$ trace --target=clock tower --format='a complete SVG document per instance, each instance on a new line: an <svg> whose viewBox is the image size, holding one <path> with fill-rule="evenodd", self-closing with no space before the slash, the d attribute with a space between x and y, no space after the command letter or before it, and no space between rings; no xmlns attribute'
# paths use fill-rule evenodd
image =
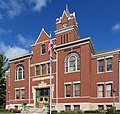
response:
<svg viewBox="0 0 120 114"><path fill-rule="evenodd" d="M55 33L56 37L57 42L56 40L56 45L59 45L67 43L80 39L80 37L78 33L78 26L76 20L75 12L74 12L70 14L69 9L68 11L68 7L66 4L66 8L63 12L62 17L56 19L56 29Z"/></svg>

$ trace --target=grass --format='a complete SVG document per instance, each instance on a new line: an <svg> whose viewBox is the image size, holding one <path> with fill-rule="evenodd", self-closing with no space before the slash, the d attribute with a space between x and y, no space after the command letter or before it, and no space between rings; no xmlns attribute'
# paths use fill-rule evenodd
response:
<svg viewBox="0 0 120 114"><path fill-rule="evenodd" d="M14 114L9 111L2 109L0 109L0 114Z"/></svg>

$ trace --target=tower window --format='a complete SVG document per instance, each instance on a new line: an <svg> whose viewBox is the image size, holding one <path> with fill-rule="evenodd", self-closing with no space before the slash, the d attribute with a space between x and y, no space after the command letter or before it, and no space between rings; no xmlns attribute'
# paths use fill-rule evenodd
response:
<svg viewBox="0 0 120 114"><path fill-rule="evenodd" d="M61 37L61 45L63 43L62 40L62 34Z"/></svg>
<svg viewBox="0 0 120 114"><path fill-rule="evenodd" d="M66 38L64 33L64 44L66 42Z"/></svg>
<svg viewBox="0 0 120 114"><path fill-rule="evenodd" d="M68 32L66 35L66 43L68 43Z"/></svg>

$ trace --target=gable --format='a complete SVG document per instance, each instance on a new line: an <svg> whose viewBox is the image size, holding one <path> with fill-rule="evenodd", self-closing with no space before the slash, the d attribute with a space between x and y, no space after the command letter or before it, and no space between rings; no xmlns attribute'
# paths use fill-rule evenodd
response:
<svg viewBox="0 0 120 114"><path fill-rule="evenodd" d="M35 45L43 41L49 40L50 37L45 31L43 27L35 43Z"/></svg>

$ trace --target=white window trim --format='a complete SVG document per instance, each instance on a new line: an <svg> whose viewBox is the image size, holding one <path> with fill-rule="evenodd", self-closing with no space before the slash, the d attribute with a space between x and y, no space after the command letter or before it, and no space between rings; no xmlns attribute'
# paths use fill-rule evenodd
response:
<svg viewBox="0 0 120 114"><path fill-rule="evenodd" d="M43 76L47 74L47 73L46 70L47 72L46 65L47 64L41 64L41 67L40 71L41 71L40 75ZM43 67L42 66L45 65L45 71L46 73L44 75L42 69Z"/></svg>
<svg viewBox="0 0 120 114"><path fill-rule="evenodd" d="M75 91L74 93L75 88L75 84L81 84L79 83L81 82L76 83L78 82L73 82L73 96L74 98L78 98L82 95L78 96L75 96ZM80 86L81 86L82 85L80 85Z"/></svg>
<svg viewBox="0 0 120 114"><path fill-rule="evenodd" d="M66 97L66 85L71 85L72 87L72 82L67 82L65 83L64 84L64 97L67 98L72 98L70 97Z"/></svg>
<svg viewBox="0 0 120 114"><path fill-rule="evenodd" d="M66 61L66 57L64 62L65 64L65 73L68 73L77 72L81 70L77 70L78 63L77 62L77 56L76 55L72 55L72 53L69 54L71 55L67 58L69 59ZM71 57L72 56L76 57L75 58L75 71L70 71L70 62L69 61L71 60L69 60ZM68 64L68 72L66 72L66 62ZM74 51L73 53L75 53ZM69 55L66 56L67 57ZM79 55L79 54L78 53L78 55Z"/></svg>
<svg viewBox="0 0 120 114"><path fill-rule="evenodd" d="M102 83L97 83L97 98L104 98L104 82L100 82ZM101 97L102 96L98 96L98 85L103 85L103 96Z"/></svg>
<svg viewBox="0 0 120 114"><path fill-rule="evenodd" d="M104 60L104 58L99 58L98 60L97 58L97 74L100 74L105 72L106 71L100 72L99 71L99 66L98 68L99 62L98 61L101 60L105 61ZM103 66L104 68L104 65Z"/></svg>
<svg viewBox="0 0 120 114"><path fill-rule="evenodd" d="M108 98L112 98L112 96L108 97L107 94L106 84L107 85L109 85L110 83L111 87L113 86L113 83L109 82L105 82L105 97ZM111 89L112 92L112 88Z"/></svg>
<svg viewBox="0 0 120 114"><path fill-rule="evenodd" d="M106 57L105 60L105 72L113 72L113 56L108 56L110 57ZM112 59L112 70L108 71L107 70L107 59Z"/></svg>
<svg viewBox="0 0 120 114"><path fill-rule="evenodd" d="M40 66L38 63L37 65L35 65L35 76L40 76L36 74L36 69L37 71L36 67L37 66L41 67Z"/></svg>
<svg viewBox="0 0 120 114"><path fill-rule="evenodd" d="M20 89L20 98L21 100L25 100L26 99L22 99L22 94L21 90L24 90L25 92L25 87L21 88Z"/></svg>
<svg viewBox="0 0 120 114"><path fill-rule="evenodd" d="M77 70L77 57L76 56L71 54L69 57L67 63L68 61L68 72L74 72L74 71L70 71L70 59L73 55L75 58L75 71L78 71Z"/></svg>
<svg viewBox="0 0 120 114"><path fill-rule="evenodd" d="M41 45L41 55L45 55L46 53L46 45L44 44ZM43 45L45 45L45 53L42 54L42 46Z"/></svg>
<svg viewBox="0 0 120 114"><path fill-rule="evenodd" d="M19 99L16 99L16 90L18 90L20 94L19 88L15 88L15 100L19 100L20 98L19 96Z"/></svg>
<svg viewBox="0 0 120 114"><path fill-rule="evenodd" d="M23 76L24 78L24 68L22 66L18 66L16 72L18 73L15 73L17 76L15 76L15 81L19 81L24 80ZM18 71L19 68L23 69L22 70L22 79L18 79L18 74L19 74ZM16 80L16 78L17 78L17 79Z"/></svg>

